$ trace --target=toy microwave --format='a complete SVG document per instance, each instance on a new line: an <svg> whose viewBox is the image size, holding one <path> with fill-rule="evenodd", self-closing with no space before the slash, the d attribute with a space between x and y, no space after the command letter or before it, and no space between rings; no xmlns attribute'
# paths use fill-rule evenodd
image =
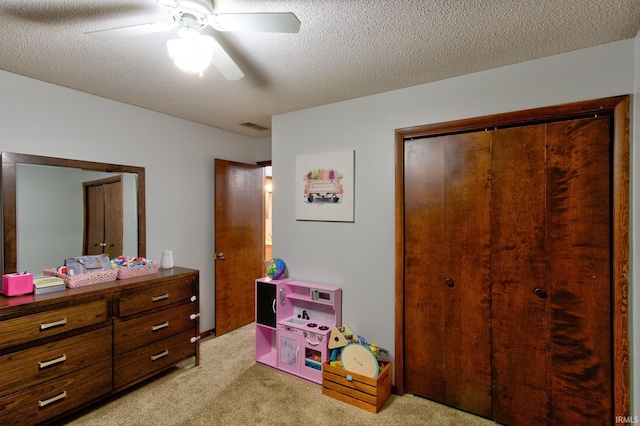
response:
<svg viewBox="0 0 640 426"><path fill-rule="evenodd" d="M2 293L6 296L14 296L32 293L33 291L33 276L29 273L16 273L12 274L4 274L2 280Z"/></svg>

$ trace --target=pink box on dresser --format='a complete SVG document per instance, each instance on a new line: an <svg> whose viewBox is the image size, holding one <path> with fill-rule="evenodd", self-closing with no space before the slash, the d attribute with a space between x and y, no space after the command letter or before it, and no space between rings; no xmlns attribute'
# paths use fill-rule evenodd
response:
<svg viewBox="0 0 640 426"><path fill-rule="evenodd" d="M2 294L9 296L14 296L32 293L33 291L33 276L29 273L16 273L12 274L4 274L2 280Z"/></svg>

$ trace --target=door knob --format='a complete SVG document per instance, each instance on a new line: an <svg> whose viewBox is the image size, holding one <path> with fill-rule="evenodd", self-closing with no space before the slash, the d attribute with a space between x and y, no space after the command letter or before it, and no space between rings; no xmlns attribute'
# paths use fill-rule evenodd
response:
<svg viewBox="0 0 640 426"><path fill-rule="evenodd" d="M542 298L546 298L547 294L545 290L539 287L534 289L534 293L539 297Z"/></svg>
<svg viewBox="0 0 640 426"><path fill-rule="evenodd" d="M445 284L449 287L453 287L455 285L453 280L449 278L448 277L445 281Z"/></svg>
<svg viewBox="0 0 640 426"><path fill-rule="evenodd" d="M215 255L217 259L221 260L225 260L226 258L226 254L224 252L220 252Z"/></svg>

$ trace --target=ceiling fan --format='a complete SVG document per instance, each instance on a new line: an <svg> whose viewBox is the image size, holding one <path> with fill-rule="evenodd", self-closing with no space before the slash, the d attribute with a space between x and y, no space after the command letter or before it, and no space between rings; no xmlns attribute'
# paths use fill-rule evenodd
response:
<svg viewBox="0 0 640 426"><path fill-rule="evenodd" d="M177 27L176 38L168 41L167 46L171 58L177 66L187 72L200 74L213 62L227 80L236 80L242 78L244 74L233 60L213 37L201 34L200 30L208 26L218 31L247 32L264 32L297 33L300 27L300 20L291 12L279 13L214 13L212 0L157 0L168 12L173 22L155 22L84 33L96 39L107 40L168 31Z"/></svg>

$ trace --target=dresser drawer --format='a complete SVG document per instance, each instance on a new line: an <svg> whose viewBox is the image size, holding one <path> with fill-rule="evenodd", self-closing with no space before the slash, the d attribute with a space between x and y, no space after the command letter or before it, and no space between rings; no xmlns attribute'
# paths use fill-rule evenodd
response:
<svg viewBox="0 0 640 426"><path fill-rule="evenodd" d="M111 392L111 361L104 361L78 371L41 384L10 395L0 399L0 421L3 426L12 425L32 425L58 415L81 404L88 402Z"/></svg>
<svg viewBox="0 0 640 426"><path fill-rule="evenodd" d="M185 330L192 330L195 335L195 327L196 323L193 317L195 313L196 307L195 303L189 303L134 319L118 323L114 327L114 353L117 355L148 344Z"/></svg>
<svg viewBox="0 0 640 426"><path fill-rule="evenodd" d="M96 301L24 316L0 322L0 349L63 333L83 327L110 322L111 318L109 314L108 303L106 299Z"/></svg>
<svg viewBox="0 0 640 426"><path fill-rule="evenodd" d="M192 276L180 279L122 291L119 302L119 316L125 317L149 310L155 308L176 303L182 303L191 302L191 298L195 296L195 280Z"/></svg>
<svg viewBox="0 0 640 426"><path fill-rule="evenodd" d="M190 356L195 356L196 352L196 343L191 343L191 339L195 336L194 330L188 330L126 353L119 355L114 358L114 390L115 390L150 376Z"/></svg>
<svg viewBox="0 0 640 426"><path fill-rule="evenodd" d="M2 395L28 387L102 361L111 359L112 333L112 327L106 327L91 332L10 354L0 357L0 395Z"/></svg>

